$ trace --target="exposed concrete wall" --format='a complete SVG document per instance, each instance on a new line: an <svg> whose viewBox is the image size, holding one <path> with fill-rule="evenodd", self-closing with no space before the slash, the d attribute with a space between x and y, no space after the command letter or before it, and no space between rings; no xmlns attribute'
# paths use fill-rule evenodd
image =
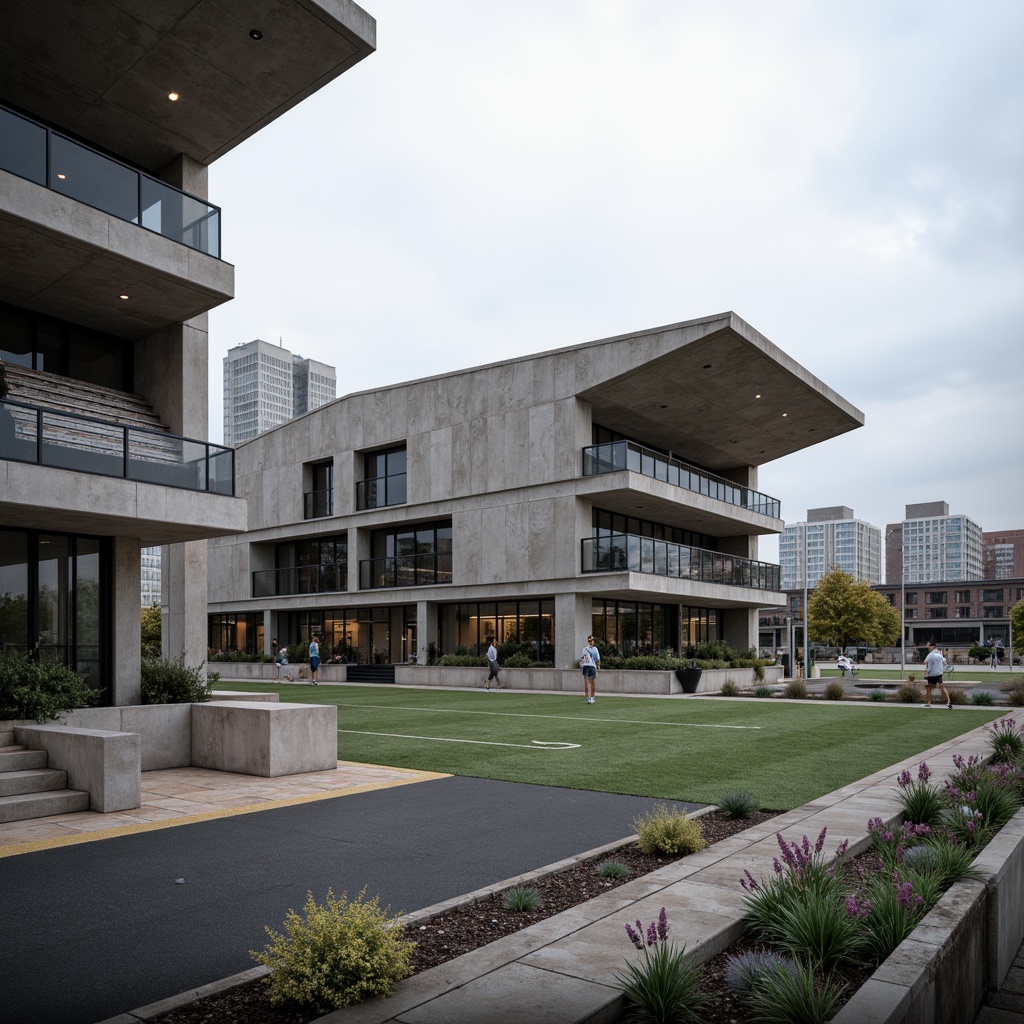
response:
<svg viewBox="0 0 1024 1024"><path fill-rule="evenodd" d="M115 537L113 542L112 661L109 701L116 706L141 702L141 545L136 537Z"/></svg>
<svg viewBox="0 0 1024 1024"><path fill-rule="evenodd" d="M207 542L199 541L165 547L165 557L162 568L163 616L162 653L165 658L173 659L183 655L187 666L199 666L207 661Z"/></svg>

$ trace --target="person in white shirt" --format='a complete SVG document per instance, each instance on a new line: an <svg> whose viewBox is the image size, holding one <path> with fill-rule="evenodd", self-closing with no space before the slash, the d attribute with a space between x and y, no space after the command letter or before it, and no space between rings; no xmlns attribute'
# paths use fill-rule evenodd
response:
<svg viewBox="0 0 1024 1024"><path fill-rule="evenodd" d="M490 685L492 678L495 682L496 689L502 689L499 677L500 667L498 663L498 653L495 644L495 638L491 637L489 646L487 652L487 659L489 667L489 675L485 681L486 690L490 691L491 687Z"/></svg>
<svg viewBox="0 0 1024 1024"><path fill-rule="evenodd" d="M951 710L953 706L943 681L943 675L945 660L933 641L928 642L928 653L925 660L925 673L924 684L926 691L926 701L924 706L930 708L932 704L933 687L938 686L946 703L946 707Z"/></svg>
<svg viewBox="0 0 1024 1024"><path fill-rule="evenodd" d="M600 664L600 653L594 645L594 636L589 636L586 644L583 648L579 662L584 681L586 702L594 705L596 696L596 677Z"/></svg>

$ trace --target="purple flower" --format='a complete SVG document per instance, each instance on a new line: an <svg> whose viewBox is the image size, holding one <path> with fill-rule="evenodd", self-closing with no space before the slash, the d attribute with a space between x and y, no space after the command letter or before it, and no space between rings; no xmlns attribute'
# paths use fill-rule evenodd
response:
<svg viewBox="0 0 1024 1024"><path fill-rule="evenodd" d="M918 780L922 783L927 783L931 776L931 772L926 763L925 762L921 762L918 769Z"/></svg>
<svg viewBox="0 0 1024 1024"><path fill-rule="evenodd" d="M906 788L912 785L912 778L908 770L903 770L897 778L897 785L901 788Z"/></svg>
<svg viewBox="0 0 1024 1024"><path fill-rule="evenodd" d="M822 828L822 829L815 845L814 851L816 854L821 852L825 839L827 830L827 826ZM806 836L805 838L805 844L806 842Z"/></svg>
<svg viewBox="0 0 1024 1024"><path fill-rule="evenodd" d="M757 882L746 868L744 871L744 878L741 878L741 884L744 889L749 892L755 892L759 887Z"/></svg>
<svg viewBox="0 0 1024 1024"><path fill-rule="evenodd" d="M668 937L668 928L666 908L662 907L659 914L658 921L658 938L663 942L667 941Z"/></svg>
<svg viewBox="0 0 1024 1024"><path fill-rule="evenodd" d="M625 928L627 935L637 949L642 950L644 947L642 936L642 929L639 935L627 922ZM637 925L639 926L641 922L637 921Z"/></svg>
<svg viewBox="0 0 1024 1024"><path fill-rule="evenodd" d="M647 931L647 946L653 946L657 944L658 940L658 935L656 922L652 921L648 926Z"/></svg>

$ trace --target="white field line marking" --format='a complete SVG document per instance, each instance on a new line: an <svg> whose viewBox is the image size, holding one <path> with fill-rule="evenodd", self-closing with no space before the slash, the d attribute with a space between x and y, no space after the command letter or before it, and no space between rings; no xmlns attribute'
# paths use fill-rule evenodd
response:
<svg viewBox="0 0 1024 1024"><path fill-rule="evenodd" d="M338 733L346 733L408 739L471 744L478 745L493 745L507 747L513 747L532 750L562 750L580 748L580 744L550 741L531 741L531 744L522 744L439 737L430 737L414 735L373 732L345 729L338 729Z"/></svg>
<svg viewBox="0 0 1024 1024"><path fill-rule="evenodd" d="M762 726L742 725L728 725L704 723L671 722L607 719L590 716L580 717L560 715L550 715L507 712L489 712L458 709L422 708L402 706L368 705L344 702L339 702L337 707L345 707L380 710L400 710L431 713L460 714L500 717L518 717L548 719L563 721L601 722L619 724L656 725L678 727L740 730L762 730Z"/></svg>

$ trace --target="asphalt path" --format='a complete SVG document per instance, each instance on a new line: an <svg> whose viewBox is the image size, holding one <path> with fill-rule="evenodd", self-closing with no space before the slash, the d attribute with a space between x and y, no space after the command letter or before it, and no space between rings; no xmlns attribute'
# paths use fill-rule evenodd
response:
<svg viewBox="0 0 1024 1024"><path fill-rule="evenodd" d="M0 861L0 934L4 935L2 1019L23 1024L91 1024L253 967L248 951L266 945L265 924L280 931L287 909L300 910L310 890L321 903L328 888L354 896L364 887L393 912L411 912L629 836L633 819L659 802L646 798L460 777L452 777L9 857Z"/></svg>

